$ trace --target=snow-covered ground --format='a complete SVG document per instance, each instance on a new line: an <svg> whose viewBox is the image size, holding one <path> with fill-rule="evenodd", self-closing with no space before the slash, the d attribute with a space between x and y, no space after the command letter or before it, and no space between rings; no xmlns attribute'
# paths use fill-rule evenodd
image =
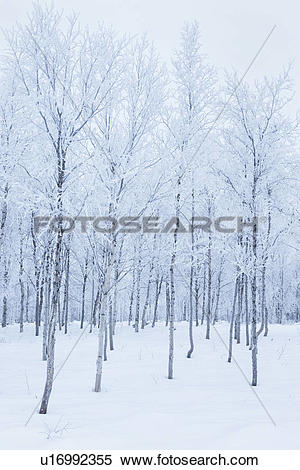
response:
<svg viewBox="0 0 300 470"><path fill-rule="evenodd" d="M34 337L31 327L26 326L23 335L19 335L17 326L10 326L0 330L0 449L214 449L300 449L300 325L271 326L269 337L259 339L259 386L255 389L277 425L272 424L263 408L235 364L228 364L225 346L213 328L211 340L204 340L202 327L195 328L195 352L192 359L186 359L188 340L187 324L180 324L176 326L175 369L175 380L166 379L168 330L162 325L153 328L149 326L138 334L124 324L118 327L115 343L116 350L109 353L109 361L104 365L103 392L96 394L93 390L97 344L97 336L87 332L76 347L69 360L55 381L47 416L35 414L26 428L24 424L40 397L43 389L45 374L45 364L41 360L41 339ZM81 332L77 324L72 324L68 336L58 333L56 365L61 363ZM234 345L234 354L242 369L250 378L250 354L244 345ZM227 342L228 324L217 324L217 330Z"/></svg>

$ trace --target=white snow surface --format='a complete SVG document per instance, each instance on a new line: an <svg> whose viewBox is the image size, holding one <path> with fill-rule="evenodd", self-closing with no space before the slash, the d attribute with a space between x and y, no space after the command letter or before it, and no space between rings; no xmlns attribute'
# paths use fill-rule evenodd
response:
<svg viewBox="0 0 300 470"><path fill-rule="evenodd" d="M228 323L219 323L212 329L211 340L204 340L204 327L194 328L195 350L192 359L185 358L188 347L188 323L176 324L174 380L167 380L168 330L162 323L153 328L148 326L138 334L125 324L118 326L115 338L115 350L108 353L108 361L104 363L103 390L100 394L93 391L97 345L97 332L85 333L55 381L47 415L34 414L28 426L23 425L40 399L44 384L46 363L41 360L41 337L35 338L32 325L25 325L24 334L19 334L17 324L0 330L0 449L300 449L300 325L271 325L268 337L259 336L259 355L258 360L259 384L255 389L266 408L276 423L275 427L235 363L227 364L227 351L217 332L228 343ZM61 364L81 332L78 323L72 323L68 335L58 331L56 345L56 368ZM251 377L251 353L245 346L243 337L242 344L234 346L234 356L247 377Z"/></svg>

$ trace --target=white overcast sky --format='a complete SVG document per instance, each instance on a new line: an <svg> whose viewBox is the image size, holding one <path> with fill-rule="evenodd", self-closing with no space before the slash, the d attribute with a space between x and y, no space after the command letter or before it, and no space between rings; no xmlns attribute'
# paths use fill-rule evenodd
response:
<svg viewBox="0 0 300 470"><path fill-rule="evenodd" d="M178 44L180 30L185 20L198 20L201 29L204 47L212 62L219 68L235 68L242 74L273 26L277 26L270 39L249 73L249 78L278 73L292 60L294 64L292 75L296 85L295 110L300 108L300 4L298 0L139 0L56 0L53 4L67 13L73 11L79 12L81 22L95 25L99 20L111 24L120 32L139 33L147 32L156 45L162 56L167 59ZM31 0L0 0L0 22L2 27L9 27L16 21L23 21L31 8ZM1 37L0 48L5 46Z"/></svg>

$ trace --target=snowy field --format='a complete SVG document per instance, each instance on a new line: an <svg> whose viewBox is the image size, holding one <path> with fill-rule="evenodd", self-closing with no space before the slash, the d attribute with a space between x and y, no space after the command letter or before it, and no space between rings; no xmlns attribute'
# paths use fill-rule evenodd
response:
<svg viewBox="0 0 300 470"><path fill-rule="evenodd" d="M18 334L17 326L10 326L0 331L0 449L216 449L300 449L299 429L300 417L300 326L271 326L269 337L259 339L259 385L256 390L275 422L274 426L235 364L227 364L227 351L214 329L210 341L203 339L203 329L195 327L195 352L192 359L185 359L188 343L186 323L176 326L175 365L175 380L166 379L168 331L163 325L153 328L149 327L137 334L126 325L119 326L115 340L116 350L109 353L109 360L104 364L103 393L96 394L93 390L97 344L97 334L85 334L55 382L49 406L49 414L45 416L35 414L26 429L23 425L40 398L43 389L46 363L41 362L41 339L34 337L31 327L26 326L23 335ZM61 363L80 333L78 324L72 324L68 336L58 333L56 365ZM244 345L234 345L234 355L245 373L250 377L250 355ZM227 342L228 324L217 324L217 330Z"/></svg>

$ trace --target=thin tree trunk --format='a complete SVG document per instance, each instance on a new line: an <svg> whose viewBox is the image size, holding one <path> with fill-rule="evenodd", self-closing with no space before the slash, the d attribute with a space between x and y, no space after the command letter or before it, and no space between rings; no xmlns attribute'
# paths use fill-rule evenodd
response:
<svg viewBox="0 0 300 470"><path fill-rule="evenodd" d="M47 254L46 260L45 271L45 298L44 313L43 336L42 361L47 361L47 343L48 327L50 311L51 287L51 275L53 259L53 253L52 248ZM59 319L59 326L61 330L60 318Z"/></svg>
<svg viewBox="0 0 300 470"><path fill-rule="evenodd" d="M202 312L201 325L203 325L205 316L206 295L206 260L204 261L203 276L203 286L202 303Z"/></svg>
<svg viewBox="0 0 300 470"><path fill-rule="evenodd" d="M249 346L250 344L249 324L249 316L248 297L248 277L246 274L245 279L245 319L246 337L246 346Z"/></svg>
<svg viewBox="0 0 300 470"><path fill-rule="evenodd" d="M242 273L240 274L239 283L237 297L237 303L238 307L237 308L238 313L237 314L235 324L236 331L235 332L235 338L237 342L237 344L240 344L240 340L241 322L242 308L243 302L244 282L244 274Z"/></svg>
<svg viewBox="0 0 300 470"><path fill-rule="evenodd" d="M104 343L104 353L103 360L106 361L107 361L107 354L108 338L108 332L107 321L105 322L105 326Z"/></svg>
<svg viewBox="0 0 300 470"><path fill-rule="evenodd" d="M193 226L194 220L194 205L195 207L194 198L194 187L192 190L192 217L191 240L191 248L190 273L189 296L189 335L190 347L187 353L187 358L191 358L192 354L194 350L193 331L193 293L194 271L194 224Z"/></svg>
<svg viewBox="0 0 300 470"><path fill-rule="evenodd" d="M100 321L98 335L98 349L96 367L95 392L100 392L101 390L102 375L103 369L104 343L105 332L106 324L106 316L110 286L111 278L111 272L115 254L114 252L115 246L113 241L111 247L108 248L107 253L107 267L103 286L102 295L102 300L100 310Z"/></svg>
<svg viewBox="0 0 300 470"><path fill-rule="evenodd" d="M231 320L230 324L229 337L228 359L228 362L231 362L232 358L233 340L233 333L235 318L236 303L237 297L238 288L239 282L239 278L237 278L235 282L235 286L233 303Z"/></svg>
<svg viewBox="0 0 300 470"><path fill-rule="evenodd" d="M20 241L19 262L19 275L20 295L20 333L22 333L24 328L24 300L25 296L24 283L23 277L24 273L24 268L23 247L23 240L21 232L22 227L20 225L20 231L19 229L20 237Z"/></svg>
<svg viewBox="0 0 300 470"><path fill-rule="evenodd" d="M166 326L168 326L169 319L170 315L170 290L169 283L166 279Z"/></svg>
<svg viewBox="0 0 300 470"><path fill-rule="evenodd" d="M112 299L110 295L109 297L109 335L109 344L111 352L113 349L114 351L113 334L113 310Z"/></svg>
<svg viewBox="0 0 300 470"><path fill-rule="evenodd" d="M97 290L97 291L95 300L93 305L91 317L90 328L90 334L92 331L92 327L96 325L96 321L97 311L98 305L100 301L100 294L101 290L100 283Z"/></svg>
<svg viewBox="0 0 300 470"><path fill-rule="evenodd" d="M4 277L3 296L3 302L2 321L2 327L6 327L7 326L8 314L8 302L7 298L8 280L8 264L6 256L4 254Z"/></svg>
<svg viewBox="0 0 300 470"><path fill-rule="evenodd" d="M198 279L195 279L195 288L194 286L195 294L195 323L196 327L199 326L199 286Z"/></svg>
<svg viewBox="0 0 300 470"><path fill-rule="evenodd" d="M84 268L83 279L82 293L81 312L81 319L80 328L83 329L84 320L85 316L85 299L86 289L88 274L88 256L86 256Z"/></svg>
<svg viewBox="0 0 300 470"><path fill-rule="evenodd" d="M252 359L252 387L257 385L257 333L256 329L257 317L257 271L256 273L257 267L257 225L255 220L253 227L253 236L252 240L253 246L253 270L251 283L252 305L252 310L251 333L251 341L252 349L251 347Z"/></svg>
<svg viewBox="0 0 300 470"><path fill-rule="evenodd" d="M206 339L210 339L210 332L211 312L211 299L212 279L212 273L211 262L212 262L211 258L212 236L210 231L209 235L208 254L208 265L207 267L208 271L207 286L208 284L207 295L207 322L206 335Z"/></svg>
<svg viewBox="0 0 300 470"><path fill-rule="evenodd" d="M156 288L155 299L153 315L152 327L154 327L156 323L157 319L157 317L158 303L162 285L163 277L162 275L159 280L159 276L157 274L156 284Z"/></svg>
<svg viewBox="0 0 300 470"><path fill-rule="evenodd" d="M179 227L179 216L180 190L181 180L179 176L177 183L176 206L176 227L174 231L173 246L173 250L171 258L170 269L170 300L171 300L170 304L169 327L169 348L168 371L168 379L174 379L174 340L175 306L175 283L174 272L176 260L177 248L177 235Z"/></svg>
<svg viewBox="0 0 300 470"><path fill-rule="evenodd" d="M134 301L135 285L135 280L136 282L135 275L135 268L134 266L132 273L132 287L130 297L129 312L128 321L128 325L130 325L133 318L133 305Z"/></svg>
<svg viewBox="0 0 300 470"><path fill-rule="evenodd" d="M149 306L150 294L150 290L152 281L153 263L153 259L151 260L149 276L147 287L147 289L146 296L143 310L141 322L141 329L145 329L144 328L146 324L146 314Z"/></svg>
<svg viewBox="0 0 300 470"><path fill-rule="evenodd" d="M140 303L140 291L141 271L141 238L140 240L139 252L138 257L137 276L137 280L136 299L136 304L135 323L135 332L138 332L139 330L139 323Z"/></svg>
<svg viewBox="0 0 300 470"><path fill-rule="evenodd" d="M218 312L220 296L221 288L221 281L223 268L224 260L223 254L220 262L220 265L217 282L216 295L216 302L214 312L213 320L213 324L216 324L214 323L218 322Z"/></svg>
<svg viewBox="0 0 300 470"><path fill-rule="evenodd" d="M30 289L29 284L27 281L26 288L26 298L25 315L25 319L27 323L30 321L29 318L29 305L30 293Z"/></svg>
<svg viewBox="0 0 300 470"><path fill-rule="evenodd" d="M67 246L66 251L66 272L65 276L64 297L63 308L64 328L64 333L67 334L68 329L68 325L69 317L68 319L69 303L69 281L70 261L70 248L71 247Z"/></svg>

